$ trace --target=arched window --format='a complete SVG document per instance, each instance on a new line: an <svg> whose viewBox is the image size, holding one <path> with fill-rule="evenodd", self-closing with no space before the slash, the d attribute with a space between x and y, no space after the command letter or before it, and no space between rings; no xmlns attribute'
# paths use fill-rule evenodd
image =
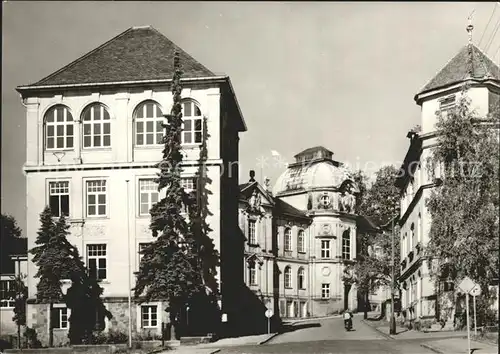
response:
<svg viewBox="0 0 500 354"><path fill-rule="evenodd" d="M342 258L345 259L350 259L351 253L350 236L350 232L349 230L345 230L342 236Z"/></svg>
<svg viewBox="0 0 500 354"><path fill-rule="evenodd" d="M73 148L74 140L74 133L73 118L68 108L62 105L58 105L49 109L44 116L45 132L45 147L47 150L60 149L68 149Z"/></svg>
<svg viewBox="0 0 500 354"><path fill-rule="evenodd" d="M300 267L297 274L298 286L299 289L305 289L305 272L304 268Z"/></svg>
<svg viewBox="0 0 500 354"><path fill-rule="evenodd" d="M110 116L106 108L102 104L94 103L85 108L82 114L83 128L83 148L106 147L110 147L111 134L110 133Z"/></svg>
<svg viewBox="0 0 500 354"><path fill-rule="evenodd" d="M291 251L292 249L292 239L291 230L290 228L286 228L284 234L284 250L287 251Z"/></svg>
<svg viewBox="0 0 500 354"><path fill-rule="evenodd" d="M138 105L134 113L135 125L135 143L137 146L158 145L162 143L162 139L164 135L164 129L162 125L163 121L163 114L158 104L153 101L145 101Z"/></svg>
<svg viewBox="0 0 500 354"><path fill-rule="evenodd" d="M288 266L286 266L284 270L284 284L285 288L292 288L292 279L291 268Z"/></svg>
<svg viewBox="0 0 500 354"><path fill-rule="evenodd" d="M298 252L303 253L305 253L305 241L304 230L299 230L297 238L297 246Z"/></svg>
<svg viewBox="0 0 500 354"><path fill-rule="evenodd" d="M182 103L183 126L182 139L182 144L200 144L202 141L202 116L201 111L198 106L194 101L188 100Z"/></svg>

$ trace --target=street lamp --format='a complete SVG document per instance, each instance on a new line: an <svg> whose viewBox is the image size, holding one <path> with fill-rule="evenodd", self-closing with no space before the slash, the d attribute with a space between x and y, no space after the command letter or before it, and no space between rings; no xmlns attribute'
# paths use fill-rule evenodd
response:
<svg viewBox="0 0 500 354"><path fill-rule="evenodd" d="M126 217L127 223L127 241L128 245L127 249L128 257L128 292L127 290L128 296L128 345L130 349L132 346L132 324L131 301L131 268L130 245L130 232L129 209L129 181L127 178L126 182L127 190L127 219Z"/></svg>
<svg viewBox="0 0 500 354"><path fill-rule="evenodd" d="M395 335L396 333L396 324L394 311L395 305L394 295L395 289L395 255L394 232L394 221L395 217L393 217L391 221L391 246L392 250L391 255L391 307L390 332L390 334Z"/></svg>

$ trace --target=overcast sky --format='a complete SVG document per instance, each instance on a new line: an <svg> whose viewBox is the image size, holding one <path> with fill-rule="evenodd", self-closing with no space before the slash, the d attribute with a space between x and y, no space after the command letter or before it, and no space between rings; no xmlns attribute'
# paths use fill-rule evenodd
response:
<svg viewBox="0 0 500 354"><path fill-rule="evenodd" d="M258 159L267 158L268 166L263 168L263 176L270 176L272 184L284 169L283 165L275 166L271 151L278 151L288 163L295 154L308 147L322 145L333 151L336 159L362 168L369 162L368 173L385 164L400 165L408 146L406 132L419 123L419 108L412 98L467 42L467 18L473 9L474 42L484 49L493 36L488 52L499 63L500 30L493 38L494 27L500 19L500 5L487 28L495 3L426 3L243 2L106 2L4 1L3 5L2 90L2 212L13 214L23 229L25 224L25 180L22 169L25 158L25 117L16 86L35 82L74 60L132 26L152 25L212 71L230 76L248 127L240 141L240 181L247 181L249 169L254 169L259 179L261 174Z"/></svg>

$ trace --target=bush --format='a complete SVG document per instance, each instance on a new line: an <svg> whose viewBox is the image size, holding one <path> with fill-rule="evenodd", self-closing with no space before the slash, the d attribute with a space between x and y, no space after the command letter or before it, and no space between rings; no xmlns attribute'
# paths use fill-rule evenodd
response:
<svg viewBox="0 0 500 354"><path fill-rule="evenodd" d="M33 328L27 327L26 328L24 332L24 336L26 339L26 344L28 348L40 348L42 347L41 343L38 339L37 336L37 332Z"/></svg>

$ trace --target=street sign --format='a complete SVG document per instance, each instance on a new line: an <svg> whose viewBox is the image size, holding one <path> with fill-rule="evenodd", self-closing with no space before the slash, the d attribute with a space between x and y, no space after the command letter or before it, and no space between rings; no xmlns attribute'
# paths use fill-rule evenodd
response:
<svg viewBox="0 0 500 354"><path fill-rule="evenodd" d="M476 284L471 290L469 293L471 296L475 297L481 295L481 289L479 285L480 284Z"/></svg>
<svg viewBox="0 0 500 354"><path fill-rule="evenodd" d="M465 293L468 294L476 285L469 277L465 277L461 282L458 287Z"/></svg>
<svg viewBox="0 0 500 354"><path fill-rule="evenodd" d="M265 312L265 316L268 318L272 317L273 316L273 312L272 309L267 309Z"/></svg>

